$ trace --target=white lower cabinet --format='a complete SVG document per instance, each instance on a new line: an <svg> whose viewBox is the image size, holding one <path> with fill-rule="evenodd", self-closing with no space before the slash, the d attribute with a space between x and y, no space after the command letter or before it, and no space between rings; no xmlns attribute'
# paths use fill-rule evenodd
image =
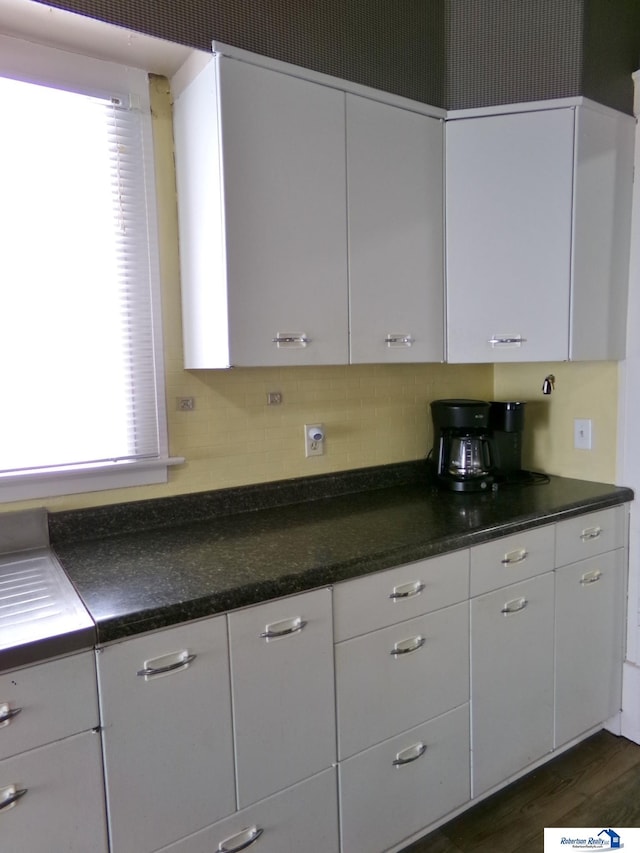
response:
<svg viewBox="0 0 640 853"><path fill-rule="evenodd" d="M493 540L475 547L411 563L344 582L126 640L97 651L98 676L111 853L302 853L386 853L429 831L473 799L496 789L572 740L587 734L620 709L628 509L615 507ZM10 838L7 849L26 849L22 839L29 838L29 853L104 851L104 815L101 827L97 742L94 732L70 736L67 728L55 729L56 743L43 747L33 732L18 736L17 715L9 723L17 738L0 756L0 838ZM0 677L0 716L38 692L47 672L34 667L29 679L17 681L21 693L10 696L13 680ZM54 813L66 813L64 844L42 827L55 826ZM48 803L39 800L54 778L63 780ZM30 791L13 806L1 803L23 787ZM78 815L94 828L88 843ZM71 726L91 724L95 711ZM27 819L29 802L42 811ZM79 710L70 706L69 722Z"/></svg>
<svg viewBox="0 0 640 853"><path fill-rule="evenodd" d="M383 740L467 702L469 697L468 608L465 602L337 644L336 649L336 674L339 742L339 758L346 758Z"/></svg>
<svg viewBox="0 0 640 853"><path fill-rule="evenodd" d="M148 634L100 650L97 656L111 853L150 853L234 812L236 806L232 738L226 617L220 616Z"/></svg>
<svg viewBox="0 0 640 853"><path fill-rule="evenodd" d="M554 691L554 573L550 571L539 576L480 596L471 601L471 671L473 796L477 796L499 784L551 751L553 747Z"/></svg>
<svg viewBox="0 0 640 853"><path fill-rule="evenodd" d="M330 769L237 813L226 819L169 847L164 848L161 853L231 853L245 849L253 853L338 853L338 816L335 769Z"/></svg>
<svg viewBox="0 0 640 853"><path fill-rule="evenodd" d="M100 738L98 732L88 731L43 746L0 761L0 848L7 853L21 851L28 853L107 853L107 843Z"/></svg>
<svg viewBox="0 0 640 853"><path fill-rule="evenodd" d="M555 745L560 746L611 717L621 709L624 620L624 602L626 575L625 549L618 549L608 553L559 568L556 573L556 688Z"/></svg>
<svg viewBox="0 0 640 853"><path fill-rule="evenodd" d="M34 853L88 853L107 853L107 837L103 776L94 654L90 649L80 653L0 674L0 850Z"/></svg>
<svg viewBox="0 0 640 853"><path fill-rule="evenodd" d="M342 853L380 853L416 834L469 799L469 620L468 615L469 551L462 551L410 564L340 584L334 590L336 648L335 652Z"/></svg>
<svg viewBox="0 0 640 853"><path fill-rule="evenodd" d="M243 808L333 765L336 757L331 590L322 589L229 613L229 628L238 801L238 807Z"/></svg>
<svg viewBox="0 0 640 853"><path fill-rule="evenodd" d="M469 799L469 712L466 704L340 763L341 835L343 853L380 853L408 838Z"/></svg>

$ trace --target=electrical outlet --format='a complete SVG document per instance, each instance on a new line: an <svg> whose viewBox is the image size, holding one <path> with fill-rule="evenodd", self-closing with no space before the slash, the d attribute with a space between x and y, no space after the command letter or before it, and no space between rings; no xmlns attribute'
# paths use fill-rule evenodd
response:
<svg viewBox="0 0 640 853"><path fill-rule="evenodd" d="M195 397L177 397L176 400L176 407L178 411L193 411L195 408Z"/></svg>
<svg viewBox="0 0 640 853"><path fill-rule="evenodd" d="M592 423L591 419L574 419L574 449L592 450Z"/></svg>
<svg viewBox="0 0 640 853"><path fill-rule="evenodd" d="M324 428L322 424L307 424L304 426L305 444L305 457L324 455L324 443L325 437L324 432Z"/></svg>

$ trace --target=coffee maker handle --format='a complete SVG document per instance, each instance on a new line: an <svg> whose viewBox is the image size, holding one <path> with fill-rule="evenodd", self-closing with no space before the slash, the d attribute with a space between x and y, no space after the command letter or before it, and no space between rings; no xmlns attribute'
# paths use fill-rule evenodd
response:
<svg viewBox="0 0 640 853"><path fill-rule="evenodd" d="M484 458L484 463L486 470L491 470L494 466L492 447L490 439L487 437L482 437L482 443Z"/></svg>

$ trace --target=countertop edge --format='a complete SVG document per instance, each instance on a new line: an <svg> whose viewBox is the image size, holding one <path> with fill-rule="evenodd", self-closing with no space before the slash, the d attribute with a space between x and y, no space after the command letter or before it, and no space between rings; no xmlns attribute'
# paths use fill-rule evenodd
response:
<svg viewBox="0 0 640 853"><path fill-rule="evenodd" d="M570 503L545 514L534 513L517 517L491 527L483 527L466 533L426 540L423 545L401 546L362 558L341 561L296 573L284 574L276 579L262 580L238 586L232 589L119 617L96 619L97 641L99 646L121 641L136 635L222 614L278 598L332 585L379 571L470 547L521 531L559 522L580 515L624 504L635 499L631 488L611 486L612 491L607 494Z"/></svg>

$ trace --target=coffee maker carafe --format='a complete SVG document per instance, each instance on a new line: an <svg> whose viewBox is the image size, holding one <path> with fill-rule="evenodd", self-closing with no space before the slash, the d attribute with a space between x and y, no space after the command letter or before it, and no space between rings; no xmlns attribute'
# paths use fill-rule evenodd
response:
<svg viewBox="0 0 640 853"><path fill-rule="evenodd" d="M459 492L474 492L487 490L493 482L491 471L493 466L489 436L489 403L484 401L461 399L433 400L431 408L434 430L434 442L431 456L438 482L445 488Z"/></svg>

